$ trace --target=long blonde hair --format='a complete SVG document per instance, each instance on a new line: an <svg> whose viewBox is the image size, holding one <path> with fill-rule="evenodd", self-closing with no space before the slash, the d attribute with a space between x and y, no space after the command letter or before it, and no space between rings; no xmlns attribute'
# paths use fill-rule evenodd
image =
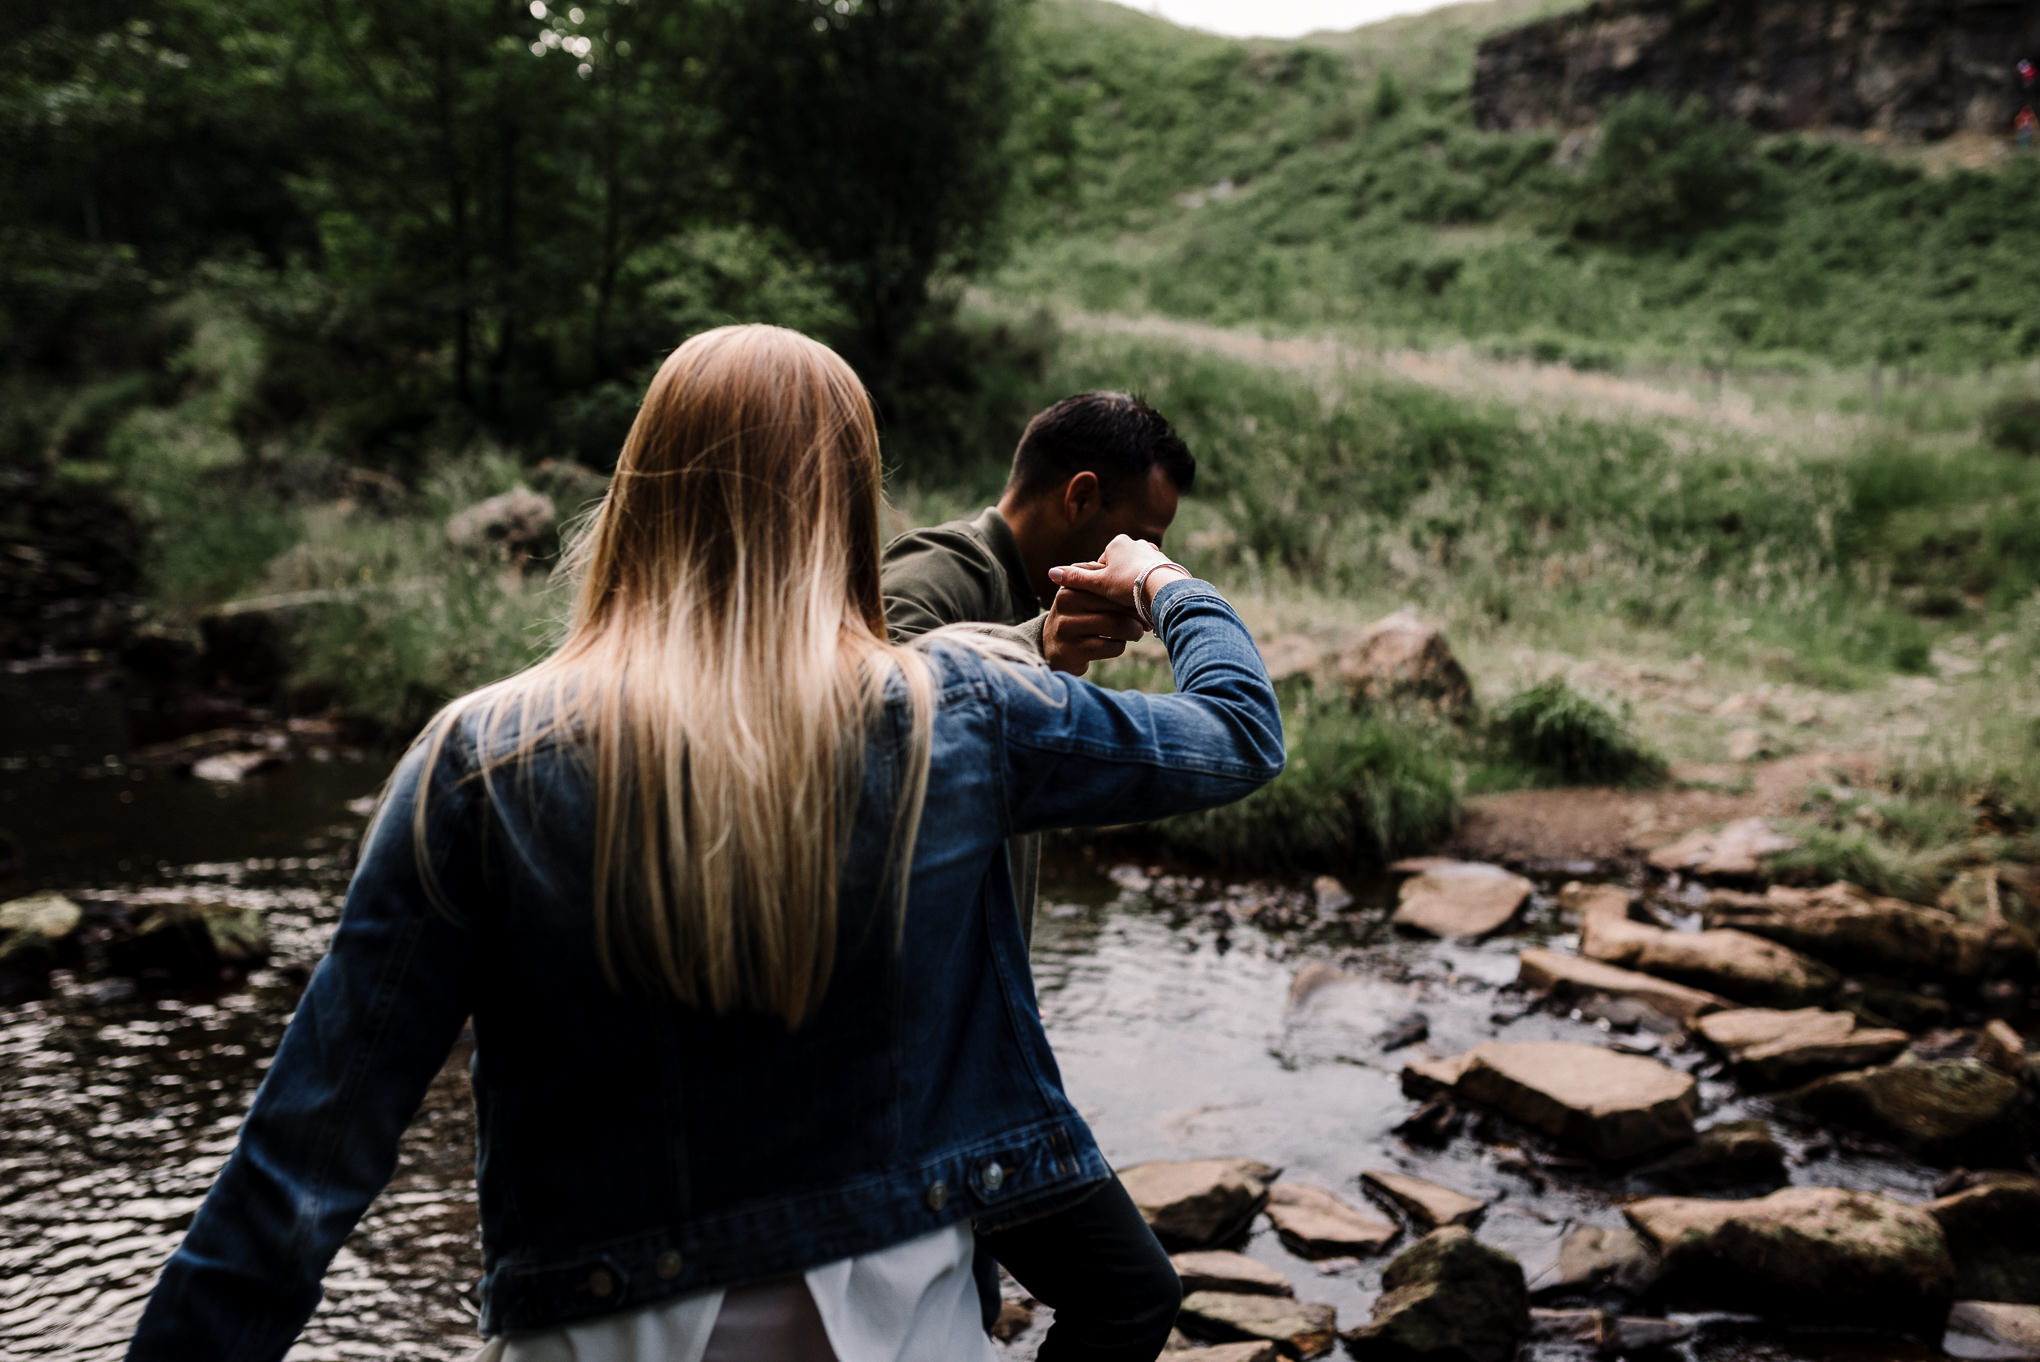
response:
<svg viewBox="0 0 2040 1362"><path fill-rule="evenodd" d="M627 437L609 491L568 556L578 587L567 638L530 670L452 703L428 731L427 772L455 720L478 718L484 750L511 748L482 771L527 757L542 738L564 736L587 762L596 788L593 937L609 983L647 985L691 1007L775 1014L794 1027L818 1008L834 967L839 881L862 785L864 742L892 678L904 681L909 719L888 859L901 910L926 786L934 700L931 670L921 654L887 642L879 580L881 465L872 407L855 373L829 348L785 328L748 324L694 336L660 366ZM423 855L424 797L415 816Z"/></svg>

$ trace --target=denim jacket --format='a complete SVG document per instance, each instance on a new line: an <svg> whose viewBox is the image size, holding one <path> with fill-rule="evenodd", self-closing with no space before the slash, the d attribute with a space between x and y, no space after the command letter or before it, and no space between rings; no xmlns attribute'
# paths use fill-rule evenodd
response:
<svg viewBox="0 0 2040 1362"><path fill-rule="evenodd" d="M1177 580L1160 591L1154 608L1179 688L1173 696L1109 691L1044 669L1013 671L954 644L929 644L939 686L929 787L901 930L882 865L905 730L904 704L890 705L868 739L864 788L841 887L837 964L819 1013L795 1030L758 1016L713 1016L602 982L589 917L594 790L571 751L542 748L526 768L477 782L474 732L455 730L431 779L427 842L449 913L429 902L415 867L412 820L424 759L418 748L398 767L363 852L339 924L243 1125L237 1146L153 1292L128 1357L240 1362L280 1358L314 1309L327 1263L393 1170L400 1136L469 1016L473 1019L485 1334L555 1326L699 1290L785 1276L969 1219L986 1231L1058 1209L1111 1175L1087 1127L1067 1099L1038 1015L1002 844L1011 833L1135 821L1228 803L1275 777L1284 760L1279 712L1257 649L1229 605L1206 583Z"/></svg>

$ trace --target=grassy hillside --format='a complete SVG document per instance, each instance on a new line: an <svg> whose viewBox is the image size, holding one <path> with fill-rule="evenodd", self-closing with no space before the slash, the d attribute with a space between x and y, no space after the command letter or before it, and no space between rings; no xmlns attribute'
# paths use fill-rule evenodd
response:
<svg viewBox="0 0 2040 1362"><path fill-rule="evenodd" d="M1236 42L1192 32L1091 0L1051 0L1036 7L1030 51L1038 97L1023 134L1031 193L1015 224L1020 246L994 285L1002 293L1102 310L1346 329L1425 344L1454 339L1533 345L1592 364L1663 355L1727 365L1750 357L1961 368L2040 355L2040 213L2040 157L2011 155L1999 169L1934 175L1915 161L1837 142L1788 137L1766 140L1645 99L1621 110L1598 139L1478 132L1466 103L1474 47L1483 34L1564 5L1510 2L1463 6L1300 43Z"/></svg>

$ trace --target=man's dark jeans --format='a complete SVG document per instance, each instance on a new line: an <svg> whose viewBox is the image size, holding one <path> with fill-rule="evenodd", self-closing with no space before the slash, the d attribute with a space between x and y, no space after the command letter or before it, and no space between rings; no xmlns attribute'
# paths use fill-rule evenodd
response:
<svg viewBox="0 0 2040 1362"><path fill-rule="evenodd" d="M1056 1312L1053 1324L1038 1354L1038 1362L1154 1362L1167 1341L1182 1299L1181 1282L1173 1264L1117 1178L1113 1178L1065 1210L978 1239L974 1267L988 1323L999 1311L996 1264L1002 1264L1029 1293Z"/></svg>

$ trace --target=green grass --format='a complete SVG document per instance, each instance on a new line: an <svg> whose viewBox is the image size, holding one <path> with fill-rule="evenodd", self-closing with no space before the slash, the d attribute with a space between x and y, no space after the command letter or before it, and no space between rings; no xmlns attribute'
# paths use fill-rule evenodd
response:
<svg viewBox="0 0 2040 1362"><path fill-rule="evenodd" d="M1620 716L1571 688L1562 678L1552 678L1519 691L1497 707L1490 719L1494 742L1505 756L1529 771L1548 775L1554 782L1572 785L1644 785L1662 782L1668 771L1661 755L1644 744Z"/></svg>

